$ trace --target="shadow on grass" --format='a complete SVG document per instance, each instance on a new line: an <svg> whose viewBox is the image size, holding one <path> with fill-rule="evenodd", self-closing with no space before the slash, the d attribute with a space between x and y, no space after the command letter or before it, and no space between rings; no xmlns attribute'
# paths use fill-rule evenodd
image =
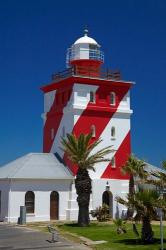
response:
<svg viewBox="0 0 166 250"><path fill-rule="evenodd" d="M79 227L78 224L79 223L67 223L65 224L64 225L64 226L71 227Z"/></svg>
<svg viewBox="0 0 166 250"><path fill-rule="evenodd" d="M146 244L142 242L141 239L124 239L120 240L117 240L113 242L116 243L122 243L126 245L144 245ZM148 245L159 244L160 244L160 239L158 238L154 238L154 242ZM162 240L165 242L163 243L166 243L166 239Z"/></svg>

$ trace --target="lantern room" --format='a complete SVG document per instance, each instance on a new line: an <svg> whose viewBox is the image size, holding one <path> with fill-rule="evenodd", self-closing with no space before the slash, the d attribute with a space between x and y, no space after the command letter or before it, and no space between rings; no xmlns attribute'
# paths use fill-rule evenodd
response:
<svg viewBox="0 0 166 250"><path fill-rule="evenodd" d="M104 54L100 49L100 45L92 38L88 36L88 31L86 28L84 31L84 36L76 40L74 44L70 47L72 48L68 48L67 53L66 62L68 67L72 66L70 65L74 65L78 64L78 61L88 61L86 60L94 61L94 63L97 62L97 65L101 65L104 61Z"/></svg>

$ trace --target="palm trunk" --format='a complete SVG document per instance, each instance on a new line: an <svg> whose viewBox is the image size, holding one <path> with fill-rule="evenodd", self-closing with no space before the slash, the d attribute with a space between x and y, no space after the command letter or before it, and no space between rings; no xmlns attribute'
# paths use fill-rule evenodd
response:
<svg viewBox="0 0 166 250"><path fill-rule="evenodd" d="M149 216L144 216L142 222L142 227L141 236L142 240L145 244L149 244L153 242L154 241L153 237L153 233L151 225Z"/></svg>
<svg viewBox="0 0 166 250"><path fill-rule="evenodd" d="M132 175L130 175L129 186L129 195L132 196L133 196L135 192L134 185L134 176ZM134 210L132 208L128 208L127 213L127 219L131 219L134 213Z"/></svg>
<svg viewBox="0 0 166 250"><path fill-rule="evenodd" d="M78 204L79 208L78 219L78 225L81 226L88 226L90 221L89 216L89 209L90 195L92 191L91 183L91 179L89 175L87 170L79 168L77 174L75 182L76 191L78 196L77 199Z"/></svg>
<svg viewBox="0 0 166 250"><path fill-rule="evenodd" d="M132 195L135 193L134 184L134 176L132 175L130 175L129 186L129 194Z"/></svg>

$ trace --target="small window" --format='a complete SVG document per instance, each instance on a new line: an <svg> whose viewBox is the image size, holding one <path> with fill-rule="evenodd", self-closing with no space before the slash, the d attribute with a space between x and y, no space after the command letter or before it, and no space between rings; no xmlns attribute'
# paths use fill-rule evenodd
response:
<svg viewBox="0 0 166 250"><path fill-rule="evenodd" d="M51 131L51 140L55 139L54 138L54 128L52 128Z"/></svg>
<svg viewBox="0 0 166 250"><path fill-rule="evenodd" d="M91 91L90 94L90 101L91 103L95 103L95 93Z"/></svg>
<svg viewBox="0 0 166 250"><path fill-rule="evenodd" d="M35 197L34 192L30 191L26 192L25 197L25 201L26 211L27 215L29 213L34 213L35 199Z"/></svg>
<svg viewBox="0 0 166 250"><path fill-rule="evenodd" d="M66 136L65 127L63 125L62 132L62 137L65 137Z"/></svg>
<svg viewBox="0 0 166 250"><path fill-rule="evenodd" d="M111 167L114 168L116 167L115 162L115 157L112 157L111 162Z"/></svg>
<svg viewBox="0 0 166 250"><path fill-rule="evenodd" d="M115 138L115 127L111 127L111 138Z"/></svg>
<svg viewBox="0 0 166 250"><path fill-rule="evenodd" d="M91 128L92 137L96 137L96 129L95 125L92 125Z"/></svg>
<svg viewBox="0 0 166 250"><path fill-rule="evenodd" d="M110 95L110 103L111 105L115 105L116 103L115 97L116 99L116 97L114 92L111 92Z"/></svg>

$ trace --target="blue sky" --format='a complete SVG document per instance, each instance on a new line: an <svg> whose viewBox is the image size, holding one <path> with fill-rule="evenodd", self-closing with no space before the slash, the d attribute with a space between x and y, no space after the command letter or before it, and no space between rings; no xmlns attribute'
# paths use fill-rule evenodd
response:
<svg viewBox="0 0 166 250"><path fill-rule="evenodd" d="M105 53L105 68L120 69L124 80L132 80L136 82L131 94L131 103L134 113L132 117L132 149L137 156L155 165L160 166L162 160L166 158L166 43L166 0L129 0L77 1L33 0L0 0L0 7L0 120L0 166L29 152L42 152L42 123L41 114L43 110L43 96L39 88L50 81L52 73L65 69L66 49L78 38L82 36L85 25L89 26L90 35L98 41Z"/></svg>

